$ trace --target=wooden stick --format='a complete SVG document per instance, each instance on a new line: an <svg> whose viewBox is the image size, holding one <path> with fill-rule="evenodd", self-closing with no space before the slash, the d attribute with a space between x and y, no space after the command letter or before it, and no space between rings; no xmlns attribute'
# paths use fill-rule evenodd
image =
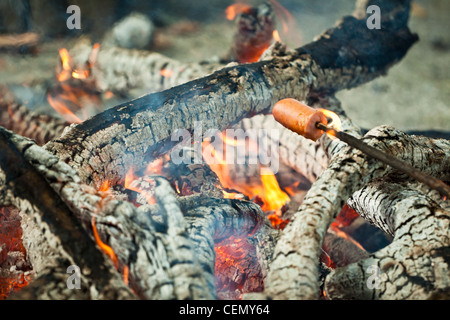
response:
<svg viewBox="0 0 450 320"><path fill-rule="evenodd" d="M359 150L371 157L381 161L417 180L438 191L443 196L447 197L447 200L450 196L450 187L442 181L438 179L428 175L405 162L400 160L389 154L381 151L346 133L341 131L336 130L327 126L322 123L317 123L316 127L336 137L350 146Z"/></svg>

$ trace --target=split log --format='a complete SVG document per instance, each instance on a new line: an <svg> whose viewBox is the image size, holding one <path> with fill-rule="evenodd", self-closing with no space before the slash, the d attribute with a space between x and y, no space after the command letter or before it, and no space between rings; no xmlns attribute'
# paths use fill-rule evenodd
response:
<svg viewBox="0 0 450 320"><path fill-rule="evenodd" d="M375 32L367 29L365 20L359 20L352 17L346 17L334 28L329 30L316 41L304 47L269 60L225 68L207 77L195 80L168 90L148 95L110 109L68 130L62 137L47 144L46 149L57 155L80 173L81 179L87 183L100 185L105 178L114 182L123 177L130 166L142 168L143 164L159 157L175 145L178 141L171 141L171 134L177 129L182 128L192 132L200 120L204 130L212 128L222 130L249 116L259 113L268 113L273 105L282 98L295 96L304 100L315 92L333 92L362 84L386 72L389 67L404 56L417 37L409 32L406 26L393 20L384 28Z"/></svg>
<svg viewBox="0 0 450 320"><path fill-rule="evenodd" d="M350 205L357 209L364 217L393 236L393 243L373 254L368 258L334 271L327 277L325 287L328 296L333 299L349 299L353 298L370 299L448 299L450 286L450 267L448 261L450 240L450 211L443 208L431 197L419 191L416 183L400 183L391 181L387 179L381 179L372 183L355 193L349 201Z"/></svg>
<svg viewBox="0 0 450 320"><path fill-rule="evenodd" d="M375 179L386 176L395 170L378 161L369 158L361 152L348 147L343 149L333 157L328 167L311 187L302 205L286 229L278 242L268 279L267 291L272 297L284 299L310 299L317 298L319 290L317 267L323 237L330 224L352 193ZM436 140L420 137L410 137L394 129L386 127L380 127L372 130L365 136L364 141L369 144L386 152L393 154L428 174L449 180L450 152L449 142L445 140ZM446 242L445 237L441 241ZM428 152L433 149L433 153Z"/></svg>

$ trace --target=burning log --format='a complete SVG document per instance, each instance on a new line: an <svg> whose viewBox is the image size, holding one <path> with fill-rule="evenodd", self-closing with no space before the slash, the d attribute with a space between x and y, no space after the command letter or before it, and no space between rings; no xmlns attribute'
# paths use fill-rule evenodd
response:
<svg viewBox="0 0 450 320"><path fill-rule="evenodd" d="M130 90L136 90L143 93L156 92L184 83L211 73L224 65L216 63L186 63L172 59L158 53L149 51L128 49L117 47L101 47L96 55L94 63L86 64L92 51L92 43L81 40L70 52L72 59L72 68L86 72L89 76L81 80L89 82L94 84L97 90L104 92L109 91L128 94Z"/></svg>
<svg viewBox="0 0 450 320"><path fill-rule="evenodd" d="M448 278L449 270L448 258L449 236L449 220L450 214L448 202L442 201L438 195L433 198L419 191L416 183L407 182L403 183L389 181L385 178L374 182L366 186L354 194L350 201L351 206L357 208L361 214L382 229L394 236L393 243L367 258L332 272L326 280L326 291L328 296L334 299L346 299L356 297L368 299L448 299L450 283ZM375 272L366 272L370 268L374 268Z"/></svg>
<svg viewBox="0 0 450 320"><path fill-rule="evenodd" d="M177 203L175 197L169 197L173 192L168 183L160 182L155 190L155 196L166 220L159 232L161 225L153 223L151 219L146 219L145 211L139 210L128 202L122 203L116 200L99 195L95 189L82 185L73 170L53 156L33 145L28 141L28 148L25 157L37 164L40 171L45 175L64 202L69 204L76 216L83 224L86 230L90 230L94 227L98 234L109 239L106 248L112 248L116 268L121 267L123 272L127 268L133 288L138 295L144 298L154 298L165 299L176 298L180 299L189 298L209 298L213 296L203 293L207 286L202 286L202 280L196 277L204 275L196 269L195 259L188 238L184 236L183 217L181 212L176 216ZM80 251L80 241L71 241ZM29 290L38 295L40 291L36 292L31 285ZM119 284L114 284L118 289L123 283L119 278ZM16 206L23 210L27 209L19 204ZM187 274L181 271L183 265L187 265L184 269ZM27 211L31 214L35 211L31 208ZM135 274L139 274L139 278L134 279ZM102 239L99 243L105 248ZM8 204L7 199L1 202ZM161 254L167 249L166 255ZM169 274L174 274L174 280ZM169 271L177 268L176 272ZM42 177L41 184L45 183ZM95 220L95 226L91 223ZM95 248L94 244L90 245Z"/></svg>
<svg viewBox="0 0 450 320"><path fill-rule="evenodd" d="M216 270L215 265L216 258L215 243L220 243L227 239L241 239L241 241L246 242L246 238L252 235L259 230L265 218L259 206L251 202L229 199L221 199L207 198L197 195L184 197L180 201L181 208L185 214L186 220L189 226L189 230L190 238L196 246L197 257L199 259L205 274L209 274L209 285L215 288L214 270L220 272L220 270ZM236 271L240 276L244 276L244 272Z"/></svg>
<svg viewBox="0 0 450 320"><path fill-rule="evenodd" d="M237 28L233 40L233 44L229 52L224 59L226 61L236 61L240 63L246 63L258 61L261 55L266 51L273 41L273 36L275 29L275 18L272 7L269 3L265 3L256 8L241 3L237 3L227 7L227 18L232 21L237 14L239 17L236 22Z"/></svg>
<svg viewBox="0 0 450 320"><path fill-rule="evenodd" d="M189 197L183 197L177 200L172 188L164 179L153 177L157 183L153 194L157 201L158 210L153 209L150 220L146 219L145 208L140 210L126 203L121 203L113 199L100 197L94 189L79 184L76 176L70 168L28 141L27 159L39 164L41 172L52 181L52 188L56 189L65 202L70 204L78 218L89 231L94 217L96 222L95 231L108 240L117 260L114 264L127 267L132 288L140 297L166 299L173 297L180 299L189 298L194 299L215 297L213 277L214 268L207 264L214 263L214 256L207 259L193 254L191 241L198 245L197 249L202 249L214 253L214 239L218 240L228 237L230 233L248 235L257 230L263 218L261 210L257 205L244 201ZM58 290L54 288L39 288L44 280L59 280L65 271L62 266L74 264L63 260L56 267L47 259L43 262L33 258L40 280L29 286L17 297L30 298L46 298L51 291L54 297L67 297L68 292L64 282ZM61 250L47 247L48 236L41 241L36 241L27 247L31 256L46 257L41 250L53 252ZM27 220L25 227L28 235L34 234L32 227ZM201 271L196 269L197 259L200 259ZM209 277L207 286L201 279ZM185 235L186 226L190 236ZM166 251L166 255L161 255L161 251ZM152 246L156 240L157 247ZM4 199L4 205L9 203ZM32 214L33 209L27 211ZM210 295L206 295L205 288Z"/></svg>
<svg viewBox="0 0 450 320"><path fill-rule="evenodd" d="M132 15L117 25L113 31L106 38L100 49L96 54L95 59L91 59L92 53L92 45L85 41L79 42L71 51L71 68L75 70L81 70L90 76L81 80L94 83L97 89L104 92L108 91L129 93L133 89L143 93L158 92L210 74L224 67L226 63L236 61L241 62L256 62L263 52L269 47L273 40L273 34L275 22L272 7L268 4L264 4L256 8L246 6L242 12L237 13L237 29L230 52L223 57L220 62L208 61L197 63L186 63L169 58L157 53L143 50L130 50L130 45L121 45L119 40L111 41L112 35L122 34L121 29L126 27L134 19ZM111 45L115 42L119 43L117 47Z"/></svg>

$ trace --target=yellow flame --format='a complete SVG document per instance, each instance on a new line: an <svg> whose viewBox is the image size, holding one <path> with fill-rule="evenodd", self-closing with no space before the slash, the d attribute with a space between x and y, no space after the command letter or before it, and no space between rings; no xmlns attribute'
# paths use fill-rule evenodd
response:
<svg viewBox="0 0 450 320"><path fill-rule="evenodd" d="M278 30L275 29L273 32L273 39L278 42L281 42L281 40Z"/></svg>
<svg viewBox="0 0 450 320"><path fill-rule="evenodd" d="M325 109L317 109L320 111L324 114L327 119L331 119L331 122L328 122L327 126L328 126L338 131L340 131L342 128L342 124L341 120L337 114L329 110ZM335 137L333 134L333 132L327 132L328 137L332 138L330 139L335 139Z"/></svg>
<svg viewBox="0 0 450 320"><path fill-rule="evenodd" d="M92 218L92 225L94 236L95 239L100 248L113 262L116 269L118 269L118 260L116 255L111 247L106 244L101 240L96 227L95 218L95 214Z"/></svg>
<svg viewBox="0 0 450 320"><path fill-rule="evenodd" d="M247 11L251 8L249 5L242 3L236 3L227 7L225 12L226 16L227 19L231 21L232 20L239 14Z"/></svg>

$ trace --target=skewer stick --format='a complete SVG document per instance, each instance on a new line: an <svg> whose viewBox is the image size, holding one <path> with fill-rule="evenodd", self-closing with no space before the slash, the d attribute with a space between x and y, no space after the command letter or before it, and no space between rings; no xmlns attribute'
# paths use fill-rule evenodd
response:
<svg viewBox="0 0 450 320"><path fill-rule="evenodd" d="M450 187L442 181L426 174L407 163L398 159L391 155L381 151L367 144L353 136L346 133L327 126L322 123L317 123L316 126L319 129L329 133L344 142L350 146L359 150L371 157L381 161L404 173L420 182L421 182L438 191L440 194L448 199L450 198Z"/></svg>

